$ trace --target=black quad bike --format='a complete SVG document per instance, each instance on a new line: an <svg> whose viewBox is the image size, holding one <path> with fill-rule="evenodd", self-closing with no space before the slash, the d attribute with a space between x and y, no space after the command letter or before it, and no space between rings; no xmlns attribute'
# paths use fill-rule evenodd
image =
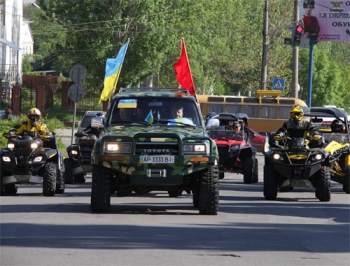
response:
<svg viewBox="0 0 350 266"><path fill-rule="evenodd" d="M258 182L258 160L256 157L256 148L252 146L248 134L249 130L248 125L248 115L241 113L234 114L228 113L220 113L209 118L206 125L208 134L215 142L217 146L219 154L219 175L220 179L224 179L224 173L227 172L243 174L243 182L249 184ZM227 126L229 121L238 121L241 126L241 130L239 134L234 134L232 128Z"/></svg>
<svg viewBox="0 0 350 266"><path fill-rule="evenodd" d="M64 193L65 187L63 175L64 175L63 155L57 149L57 143L55 133L51 136L36 136L33 132L21 135L16 135L14 130L4 134L4 137L8 138L7 148L2 148L0 152L0 189L1 195L15 195L17 192L16 184L41 184L43 188L43 196L52 196Z"/></svg>
<svg viewBox="0 0 350 266"><path fill-rule="evenodd" d="M325 150L330 154L331 162L331 180L338 183L343 184L343 191L348 194L350 193L350 125L348 119L348 114L345 110L333 107L310 107L305 110L305 116L310 118L311 122L315 124L319 132L321 132L325 140ZM330 119L339 121L340 130L333 131L331 126Z"/></svg>
<svg viewBox="0 0 350 266"><path fill-rule="evenodd" d="M82 132L77 132L74 136L78 139L77 144L73 144L67 147L68 158L64 158L65 170L65 184L81 183L85 183L86 179L86 173L92 171L91 154L93 150L94 145L97 139L97 137L93 134L89 134Z"/></svg>
<svg viewBox="0 0 350 266"><path fill-rule="evenodd" d="M276 200L279 188L281 192L286 192L296 187L314 187L316 197L322 202L330 201L331 197L330 176L330 160L329 153L324 150L323 146L324 142L323 138L319 135L312 139L279 137L272 133L267 139L269 145L265 146L264 157L265 155L264 176L264 195L266 200Z"/></svg>

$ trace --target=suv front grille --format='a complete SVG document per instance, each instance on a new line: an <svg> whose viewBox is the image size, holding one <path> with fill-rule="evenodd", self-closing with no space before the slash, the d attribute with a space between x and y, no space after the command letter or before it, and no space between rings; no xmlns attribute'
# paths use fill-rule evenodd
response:
<svg viewBox="0 0 350 266"><path fill-rule="evenodd" d="M159 135L155 136L156 140L152 139L152 136L148 135L147 137L142 137L140 136L136 137L135 148L135 154L138 155L146 155L144 154L151 155L151 154L155 155L159 154L160 155L178 155L180 151L179 144L179 140L175 138L173 137L175 136L162 136L161 140L159 139Z"/></svg>

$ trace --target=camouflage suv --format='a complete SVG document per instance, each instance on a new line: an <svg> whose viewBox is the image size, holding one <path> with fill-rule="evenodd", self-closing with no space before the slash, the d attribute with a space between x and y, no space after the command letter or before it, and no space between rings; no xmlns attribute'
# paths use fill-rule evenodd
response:
<svg viewBox="0 0 350 266"><path fill-rule="evenodd" d="M148 88L127 88L122 90L112 99L104 121L97 117L92 119L92 127L101 128L102 132L95 145L92 155L93 166L91 200L91 211L96 212L110 212L110 196L116 191L118 196L128 196L133 191L137 194L146 194L151 191L167 191L170 196L179 196L183 190L193 193L193 206L199 209L199 214L216 215L218 210L219 194L219 183L218 154L216 145L207 134L204 126L204 122L196 99L183 89Z"/></svg>

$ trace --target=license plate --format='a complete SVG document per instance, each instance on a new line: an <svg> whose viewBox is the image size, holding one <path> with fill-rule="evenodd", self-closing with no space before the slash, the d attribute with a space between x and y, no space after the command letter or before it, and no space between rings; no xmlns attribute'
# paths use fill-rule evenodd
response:
<svg viewBox="0 0 350 266"><path fill-rule="evenodd" d="M169 163L174 163L174 156L163 155L163 156L145 155L144 156L140 156L140 163L149 164Z"/></svg>

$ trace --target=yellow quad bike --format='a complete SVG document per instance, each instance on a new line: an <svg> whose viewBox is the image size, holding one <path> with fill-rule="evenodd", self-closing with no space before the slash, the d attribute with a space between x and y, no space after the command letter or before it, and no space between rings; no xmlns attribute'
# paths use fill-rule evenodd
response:
<svg viewBox="0 0 350 266"><path fill-rule="evenodd" d="M310 117L311 122L312 122L323 136L325 140L325 151L331 156L329 156L331 164L331 180L338 183L343 184L343 191L349 195L350 189L350 125L348 119L348 113L342 109L325 107L312 107L305 110L305 116ZM332 127L330 120L338 120L342 126L339 131Z"/></svg>

